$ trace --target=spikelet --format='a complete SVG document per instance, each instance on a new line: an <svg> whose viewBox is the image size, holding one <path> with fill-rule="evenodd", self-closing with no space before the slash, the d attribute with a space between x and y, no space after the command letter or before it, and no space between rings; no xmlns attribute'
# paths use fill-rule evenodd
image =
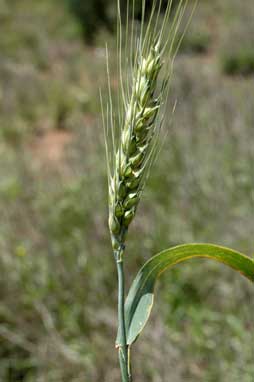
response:
<svg viewBox="0 0 254 382"><path fill-rule="evenodd" d="M118 0L119 25L118 36L119 61L121 85L121 91L119 117L116 122L114 117L111 92L109 91L109 105L107 109L107 122L103 116L108 166L109 194L109 225L114 253L121 251L124 246L127 231L135 215L148 174L157 149L156 144L163 117L163 107L166 103L169 89L169 81L172 70L172 65L175 55L180 43L176 38L178 29L187 4L187 0L181 0L179 5L171 21L172 0L168 2L168 6L162 23L159 28L161 0L154 1L150 18L145 27L145 0L142 1L142 20L139 36L134 37L134 15L130 29L127 20L125 50L122 49L122 37L120 4ZM131 67L131 80L124 84L122 62L124 60L125 72ZM115 134L116 124L120 128L119 138L116 145ZM109 138L109 130L111 130L111 147L108 142ZM131 62L133 54L135 58L133 65ZM132 0L134 10L136 0ZM130 45L127 41L130 33ZM167 25L170 20L171 26ZM123 52L126 57L122 58ZM129 47L130 52L126 52Z"/></svg>

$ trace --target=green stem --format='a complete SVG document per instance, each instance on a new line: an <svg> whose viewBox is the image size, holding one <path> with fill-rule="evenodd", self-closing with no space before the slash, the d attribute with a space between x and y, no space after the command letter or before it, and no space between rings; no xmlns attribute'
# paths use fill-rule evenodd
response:
<svg viewBox="0 0 254 382"><path fill-rule="evenodd" d="M122 378L122 382L131 382L131 377L129 374L129 355L127 343L125 323L124 299L125 295L125 289L124 270L123 265L122 254L119 250L119 252L116 259L117 263L118 283L118 317L119 343L120 341L119 350L119 360Z"/></svg>

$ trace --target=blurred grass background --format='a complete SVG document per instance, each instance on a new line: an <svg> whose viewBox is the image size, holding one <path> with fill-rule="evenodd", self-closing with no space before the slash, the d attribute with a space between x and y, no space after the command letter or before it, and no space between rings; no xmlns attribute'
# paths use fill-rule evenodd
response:
<svg viewBox="0 0 254 382"><path fill-rule="evenodd" d="M111 47L111 65L115 65L114 35L115 1L43 0L0 0L0 226L0 380L4 382L98 382L118 382L119 376L114 340L116 329L116 277L107 227L107 196L104 151L98 92L99 86L106 90L105 59L104 47L106 39ZM178 100L176 112L160 156L155 166L136 220L129 235L127 274L128 286L141 264L157 251L184 242L212 242L233 247L249 255L253 255L254 109L254 9L252 1L224 0L201 0L176 62L168 115L170 121L172 106ZM199 259L167 273L158 287L158 295L151 323L135 348L134 369L139 382L225 381L238 382L254 382L253 287L238 275L220 265ZM113 74L112 85L115 91L118 85L117 79Z"/></svg>

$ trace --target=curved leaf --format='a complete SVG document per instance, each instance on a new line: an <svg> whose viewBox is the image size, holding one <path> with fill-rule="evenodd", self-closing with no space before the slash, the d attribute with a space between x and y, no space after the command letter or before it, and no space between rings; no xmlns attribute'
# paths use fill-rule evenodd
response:
<svg viewBox="0 0 254 382"><path fill-rule="evenodd" d="M225 264L237 271L253 282L254 282L254 260L236 251L216 245L204 244L187 244L168 249L151 258L141 269L133 282L127 297L125 305L126 317L126 324L127 342L129 346L135 341L143 329L150 315L153 304L154 294L154 289L157 278L167 269L179 263L192 258L199 257L209 258Z"/></svg>

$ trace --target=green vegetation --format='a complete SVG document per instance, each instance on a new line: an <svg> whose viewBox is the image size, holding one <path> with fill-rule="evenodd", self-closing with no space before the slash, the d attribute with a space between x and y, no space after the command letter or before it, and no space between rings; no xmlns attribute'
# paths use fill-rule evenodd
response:
<svg viewBox="0 0 254 382"><path fill-rule="evenodd" d="M226 74L233 75L241 75L245 76L254 75L254 50L248 49L244 50L242 50L233 54L225 56L222 61L223 61L222 66L223 64L223 70Z"/></svg>
<svg viewBox="0 0 254 382"><path fill-rule="evenodd" d="M105 200L107 195L103 138L98 91L99 85L106 93L104 40L113 47L114 37L99 29L92 47L84 46L82 33L77 22L60 1L0 0L1 37L0 78L0 206L1 210L0 239L0 380L6 382L34 381L65 382L102 381L119 382L117 354L111 351L117 328L115 314L116 292L115 288L116 278L108 234ZM240 3L235 0L201 1L190 28L189 35L205 30L211 37L208 54L199 55L184 53L177 58L171 90L170 112L177 99L178 104L167 136L140 206L139 213L129 232L129 259L126 279L128 287L138 267L163 248L186 242L215 242L235 248L248 255L253 255L253 142L254 78L228 78L221 70L221 58L225 48L235 44L237 32L251 44L253 25L251 0ZM247 281L221 265L204 260L195 260L164 274L159 284L160 300L155 306L149 326L135 348L134 368L138 382L165 382L170 374L172 382L189 381L214 381L252 382L254 373L253 360L253 288ZM118 77L112 77L112 88L118 87ZM113 50L109 60L115 66L115 55Z"/></svg>
<svg viewBox="0 0 254 382"><path fill-rule="evenodd" d="M211 43L211 38L209 34L203 33L196 33L198 34L186 35L186 36L180 48L181 52L188 53L199 54L203 54L208 52L210 43Z"/></svg>
<svg viewBox="0 0 254 382"><path fill-rule="evenodd" d="M112 5L112 0L95 0L91 1L73 0L66 0L67 5L71 11L75 15L81 26L83 36L85 40L89 43L93 42L95 36L99 28L103 26L111 29L112 25L112 20L110 20L109 11L109 5Z"/></svg>

